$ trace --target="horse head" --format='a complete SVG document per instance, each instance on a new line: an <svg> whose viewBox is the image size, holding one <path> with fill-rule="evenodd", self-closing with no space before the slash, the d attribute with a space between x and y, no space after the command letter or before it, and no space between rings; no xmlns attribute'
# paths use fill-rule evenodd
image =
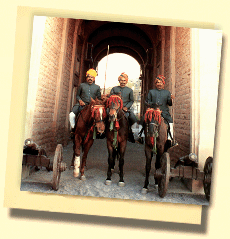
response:
<svg viewBox="0 0 230 239"><path fill-rule="evenodd" d="M155 108L149 108L146 110L145 117L146 131L147 137L150 137L150 141L153 141L153 138L157 138L158 136L159 131L159 127L161 124L161 110L159 108L153 109Z"/></svg>
<svg viewBox="0 0 230 239"><path fill-rule="evenodd" d="M117 119L117 117L119 110L123 108L123 102L120 96L118 95L111 95L107 101L106 107L109 109L109 121L116 121Z"/></svg>
<svg viewBox="0 0 230 239"><path fill-rule="evenodd" d="M94 99L92 106L91 104L92 117L94 120L95 125L98 133L103 134L105 130L105 124L104 122L106 117L106 113L105 106L104 102L97 99L95 101Z"/></svg>

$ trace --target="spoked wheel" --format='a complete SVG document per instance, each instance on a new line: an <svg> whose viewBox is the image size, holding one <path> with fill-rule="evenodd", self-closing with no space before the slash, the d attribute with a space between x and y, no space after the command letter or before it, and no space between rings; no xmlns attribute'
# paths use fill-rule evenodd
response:
<svg viewBox="0 0 230 239"><path fill-rule="evenodd" d="M212 169L213 159L212 157L208 157L206 160L204 167L204 178L203 182L204 190L206 198L209 202L210 199L210 196L211 182Z"/></svg>
<svg viewBox="0 0 230 239"><path fill-rule="evenodd" d="M61 162L63 159L63 148L61 144L58 144L56 148L53 164L53 182L52 186L55 191L57 191L59 187L59 183L61 175Z"/></svg>
<svg viewBox="0 0 230 239"><path fill-rule="evenodd" d="M170 158L169 153L165 152L162 156L160 160L161 160L161 176L158 180L158 192L160 197L165 197L167 191L170 175Z"/></svg>

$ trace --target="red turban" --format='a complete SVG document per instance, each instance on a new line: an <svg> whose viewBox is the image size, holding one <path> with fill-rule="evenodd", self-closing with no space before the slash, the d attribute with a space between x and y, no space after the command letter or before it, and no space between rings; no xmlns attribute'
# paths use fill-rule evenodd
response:
<svg viewBox="0 0 230 239"><path fill-rule="evenodd" d="M165 86L165 77L163 75L159 75L156 77L155 84L157 80L163 81L162 82Z"/></svg>
<svg viewBox="0 0 230 239"><path fill-rule="evenodd" d="M127 74L123 72L124 73L120 73L122 74L118 77L118 82L122 76L123 77L124 77L127 83L128 81L128 75Z"/></svg>

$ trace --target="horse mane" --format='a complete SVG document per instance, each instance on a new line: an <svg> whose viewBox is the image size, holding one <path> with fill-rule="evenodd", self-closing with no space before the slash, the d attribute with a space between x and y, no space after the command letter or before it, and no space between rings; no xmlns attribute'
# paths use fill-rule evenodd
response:
<svg viewBox="0 0 230 239"><path fill-rule="evenodd" d="M93 105L105 105L106 104L106 100L100 100L97 98L96 98L93 103Z"/></svg>
<svg viewBox="0 0 230 239"><path fill-rule="evenodd" d="M121 97L117 95L111 95L107 101L106 106L107 108L111 108L110 107L112 103L113 101L113 103L118 104L120 103L120 107L122 110L123 106L123 101Z"/></svg>
<svg viewBox="0 0 230 239"><path fill-rule="evenodd" d="M161 123L161 112L159 108L155 109L153 108L149 108L146 110L145 117L145 121L147 124L148 119L150 123L152 119L153 119L159 123L160 125Z"/></svg>

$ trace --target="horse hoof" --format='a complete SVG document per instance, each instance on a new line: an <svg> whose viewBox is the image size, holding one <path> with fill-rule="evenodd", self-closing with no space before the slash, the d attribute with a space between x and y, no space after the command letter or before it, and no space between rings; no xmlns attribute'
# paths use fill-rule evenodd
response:
<svg viewBox="0 0 230 239"><path fill-rule="evenodd" d="M120 182L119 181L118 186L123 187L125 186L125 182Z"/></svg>
<svg viewBox="0 0 230 239"><path fill-rule="evenodd" d="M142 187L141 193L143 194L147 194L148 190L149 189L143 188Z"/></svg>
<svg viewBox="0 0 230 239"><path fill-rule="evenodd" d="M79 171L75 171L74 169L73 176L75 177L79 177Z"/></svg>
<svg viewBox="0 0 230 239"><path fill-rule="evenodd" d="M83 175L79 178L83 181L87 180L86 179L85 175Z"/></svg>
<svg viewBox="0 0 230 239"><path fill-rule="evenodd" d="M112 183L112 181L110 180L106 180L105 182L105 186L106 185L110 186Z"/></svg>

